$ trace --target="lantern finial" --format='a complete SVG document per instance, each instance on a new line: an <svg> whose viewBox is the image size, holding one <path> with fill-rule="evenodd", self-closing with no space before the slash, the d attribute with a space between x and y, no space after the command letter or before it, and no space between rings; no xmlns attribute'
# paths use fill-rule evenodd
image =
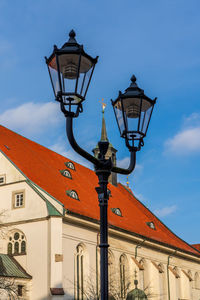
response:
<svg viewBox="0 0 200 300"><path fill-rule="evenodd" d="M76 34L74 30L72 29L69 33L69 39L68 44L69 42L72 43L76 43L76 39L75 38Z"/></svg>
<svg viewBox="0 0 200 300"><path fill-rule="evenodd" d="M131 79L132 83L135 83L137 79L136 79L135 75L132 75Z"/></svg>

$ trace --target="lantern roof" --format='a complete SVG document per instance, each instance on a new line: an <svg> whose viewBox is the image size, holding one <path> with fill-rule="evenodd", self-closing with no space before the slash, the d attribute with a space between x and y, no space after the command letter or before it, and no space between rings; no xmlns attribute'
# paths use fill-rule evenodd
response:
<svg viewBox="0 0 200 300"><path fill-rule="evenodd" d="M137 79L135 75L132 75L131 79L131 83L129 87L126 89L124 93L123 94L120 90L119 93L118 97L114 102L114 103L120 99L121 97L122 99L129 98L139 98L141 97L146 100L153 104L155 103L156 99L153 100L145 95L143 89L139 88L136 82Z"/></svg>
<svg viewBox="0 0 200 300"><path fill-rule="evenodd" d="M74 30L72 29L69 33L69 38L67 42L59 49L55 44L54 46L54 50L50 57L48 58L46 58L46 63L48 64L52 59L55 55L55 54L59 55L66 54L80 54L91 60L92 63L96 64L98 59L98 55L96 58L93 58L84 51L83 46L78 43L75 38L76 34Z"/></svg>

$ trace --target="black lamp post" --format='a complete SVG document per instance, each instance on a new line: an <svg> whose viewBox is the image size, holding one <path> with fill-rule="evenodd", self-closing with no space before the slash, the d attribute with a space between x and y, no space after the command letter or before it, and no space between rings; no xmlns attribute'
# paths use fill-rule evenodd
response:
<svg viewBox="0 0 200 300"><path fill-rule="evenodd" d="M77 117L83 110L82 103L85 99L86 95L98 57L94 58L85 53L82 46L77 43L75 37L75 32L72 30L69 34L69 40L59 50L55 45L52 55L46 60L52 85L56 100L60 102L60 107L66 118L66 130L69 142L74 150L83 157L94 164L95 170L99 180L99 187L96 188L98 195L100 210L100 260L101 300L108 300L108 235L107 210L109 195L107 188L109 175L113 172L124 174L130 174L134 169L136 161L136 152L139 151L144 144L143 139L146 135L151 116L156 99L153 100L144 95L144 91L137 86L135 75L131 79L132 82L129 88L123 93L119 92L118 98L113 102L111 99L121 136L125 138L126 144L130 152L130 166L126 169L120 168L113 166L111 158L107 159L105 157L109 145L109 141L100 141L98 144L100 152L97 159L87 152L78 145L74 137L73 130L73 119Z"/></svg>

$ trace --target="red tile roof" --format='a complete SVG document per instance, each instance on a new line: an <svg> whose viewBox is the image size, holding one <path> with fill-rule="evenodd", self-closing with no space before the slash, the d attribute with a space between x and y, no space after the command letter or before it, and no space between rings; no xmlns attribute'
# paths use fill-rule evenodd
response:
<svg viewBox="0 0 200 300"><path fill-rule="evenodd" d="M196 248L199 252L200 250L200 244L192 244L192 247Z"/></svg>
<svg viewBox="0 0 200 300"><path fill-rule="evenodd" d="M58 200L64 204L65 209L78 214L94 219L99 220L99 207L95 188L98 184L97 177L93 171L77 163L73 162L76 170L70 170L72 175L72 179L65 178L59 171L66 168L65 163L70 160L2 126L0 126L0 149L29 179L42 188ZM110 189L112 197L110 197L108 207L108 216L109 224L156 241L200 256L200 253L173 233L144 206L140 201L136 199L131 191L120 184L116 187L110 184L108 187ZM73 199L66 195L66 191L71 189L75 190L78 194L80 201ZM122 217L115 215L110 208L120 208L122 213ZM146 225L147 222L153 222L155 226L155 230Z"/></svg>

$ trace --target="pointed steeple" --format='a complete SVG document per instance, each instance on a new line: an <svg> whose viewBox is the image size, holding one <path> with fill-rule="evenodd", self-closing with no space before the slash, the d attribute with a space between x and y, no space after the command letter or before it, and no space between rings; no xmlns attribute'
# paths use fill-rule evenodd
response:
<svg viewBox="0 0 200 300"><path fill-rule="evenodd" d="M104 114L105 109L106 105L103 101L103 98L101 102L102 104L102 120L101 137L101 141L105 141L109 142L109 145L108 150L105 156L107 160L110 156L112 161L112 162L115 167L116 165L116 153L117 151L112 145L109 141L107 135L106 124ZM110 183L116 186L117 184L117 174L112 172L108 180L109 180ZM97 157L98 157L99 152L99 148L98 143L97 145L93 150L94 156Z"/></svg>
<svg viewBox="0 0 200 300"><path fill-rule="evenodd" d="M106 126L104 115L104 112L105 108L103 105L102 112L102 122L101 137L101 141L108 141L107 135Z"/></svg>

